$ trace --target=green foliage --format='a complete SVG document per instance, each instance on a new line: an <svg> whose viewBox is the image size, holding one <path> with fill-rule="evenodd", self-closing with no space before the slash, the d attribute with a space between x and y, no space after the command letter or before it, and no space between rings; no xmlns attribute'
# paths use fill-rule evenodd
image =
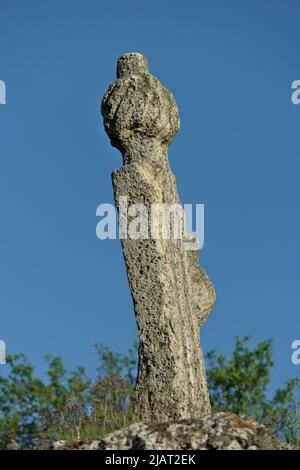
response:
<svg viewBox="0 0 300 470"><path fill-rule="evenodd" d="M213 411L227 410L237 414L252 416L259 422L264 423L280 436L285 438L293 444L299 444L300 435L299 430L300 426L299 411L295 412L297 405L296 395L299 390L299 381L295 378L288 381L284 388L277 390L271 400L267 398L268 387L271 379L271 371L274 366L272 354L272 340L261 341L256 347L250 349L248 344L251 337L236 338L235 348L230 358L217 354L216 350L212 350L206 355L207 363L207 377Z"/></svg>
<svg viewBox="0 0 300 470"><path fill-rule="evenodd" d="M96 344L96 350L100 360L95 379L88 378L84 368L80 367L70 373L66 371L62 359L58 357L45 357L48 364L45 381L36 377L32 366L22 354L7 356L7 374L0 378L0 448L46 448L55 440L62 439L73 442L95 439L115 430L131 424L134 404L133 395L137 364L137 342L125 355L121 355L102 345ZM300 419L299 384L297 379L291 379L283 388L276 391L272 399L268 399L268 386L270 382L271 371L274 366L271 341L262 341L255 347L249 348L249 337L237 338L232 355L228 358L212 350L206 355L208 384L213 410L228 410L237 414L250 415L269 426L278 434L294 444L300 446Z"/></svg>
<svg viewBox="0 0 300 470"><path fill-rule="evenodd" d="M46 448L55 439L65 439L69 441L89 439L101 436L131 423L132 419L132 406L134 367L134 350L130 349L127 355L122 356L101 345L96 345L99 358L98 374L94 380L89 379L85 373L85 369L80 367L68 374L65 369L61 358L46 356L48 364L47 377L45 381L34 376L34 370L23 354L9 355L6 360L9 371L5 377L0 377L0 448Z"/></svg>

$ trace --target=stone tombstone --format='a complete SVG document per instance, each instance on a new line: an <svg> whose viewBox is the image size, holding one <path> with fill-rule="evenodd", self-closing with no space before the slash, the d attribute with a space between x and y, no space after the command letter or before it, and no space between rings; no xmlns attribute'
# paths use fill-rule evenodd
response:
<svg viewBox="0 0 300 470"><path fill-rule="evenodd" d="M215 291L203 268L198 265L199 250L187 250L188 235L164 237L160 218L155 231L152 226L139 237L130 237L124 233L121 241L139 334L139 359L135 401L135 421L159 422L201 417L211 413L203 357L200 345L199 330L207 318L215 302ZM115 202L119 212L119 221L126 216L119 202L125 199L134 216L143 207L147 209L148 217L155 207L169 207L182 208L176 213L184 219L183 209L178 195L175 178L170 168L168 158L168 148L179 129L179 113L174 97L149 71L147 59L139 53L127 53L120 57L117 64L117 78L110 86L103 99L101 108L105 129L113 146L120 150L123 157L123 167L112 172L112 180ZM170 228L171 235L175 224L171 217Z"/></svg>

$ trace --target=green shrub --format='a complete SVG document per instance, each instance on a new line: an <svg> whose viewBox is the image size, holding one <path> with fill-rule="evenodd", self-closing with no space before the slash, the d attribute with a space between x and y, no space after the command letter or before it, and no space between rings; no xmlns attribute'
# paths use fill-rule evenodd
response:
<svg viewBox="0 0 300 470"><path fill-rule="evenodd" d="M47 448L54 440L63 439L71 442L88 441L98 438L133 423L134 391L137 363L137 343L125 355L121 355L102 345L96 345L99 363L94 380L86 376L85 368L79 367L71 372L67 372L60 357L45 357L48 364L47 378L43 380L35 376L33 367L22 354L11 355L7 357L8 371L4 377L0 377L0 449L39 448ZM268 398L268 388L274 363L272 355L272 344L271 340L263 341L253 348L249 347L249 337L236 339L235 347L230 357L226 357L213 350L206 355L207 365L207 377L213 411L226 410L243 415L249 415L268 426L282 438L293 444L300 446L300 422L299 383L297 379L290 379L284 388L277 390L272 399Z"/></svg>

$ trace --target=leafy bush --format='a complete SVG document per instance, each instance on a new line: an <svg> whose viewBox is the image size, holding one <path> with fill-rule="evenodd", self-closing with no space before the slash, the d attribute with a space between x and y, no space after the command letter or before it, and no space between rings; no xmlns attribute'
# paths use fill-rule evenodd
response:
<svg viewBox="0 0 300 470"><path fill-rule="evenodd" d="M283 388L276 391L272 399L267 398L268 387L271 379L271 371L274 366L274 361L272 355L272 340L261 341L257 346L250 349L248 344L251 337L236 338L235 348L230 358L217 354L216 350L212 350L206 355L207 363L207 378L211 402L213 410L227 410L237 414L252 416L259 422L263 423L271 428L273 432L286 439L291 443L300 445L300 416L296 398L299 392L299 381L295 378L289 380Z"/></svg>
<svg viewBox="0 0 300 470"><path fill-rule="evenodd" d="M35 377L33 368L22 354L8 355L7 360L9 371L6 377L0 377L0 449L16 448L47 448L52 441L59 439L65 439L69 441L91 439L104 435L118 428L124 427L132 422L133 393L134 385L135 353L131 348L126 356L122 356L101 345L95 345L100 359L96 378L92 380L86 376L84 368L80 367L70 373L65 370L61 357L48 357L47 381Z"/></svg>
<svg viewBox="0 0 300 470"><path fill-rule="evenodd" d="M95 345L99 358L99 364L95 379L88 378L84 368L80 367L71 372L67 372L60 357L46 357L48 365L46 381L36 377L32 366L22 354L11 355L7 357L8 373L0 379L0 449L39 448L47 448L53 440L63 439L71 442L78 441L87 441L98 438L133 423L134 390L137 362L137 343L125 355L121 355L102 345ZM249 415L268 426L280 436L295 444L300 445L300 407L298 398L299 384L297 379L292 379L281 389L277 390L272 399L267 399L267 394L271 371L274 365L271 341L262 341L255 348L249 349L249 337L237 338L234 350L229 358L218 354L214 349L207 354L207 377L213 411L228 410L238 414Z"/></svg>

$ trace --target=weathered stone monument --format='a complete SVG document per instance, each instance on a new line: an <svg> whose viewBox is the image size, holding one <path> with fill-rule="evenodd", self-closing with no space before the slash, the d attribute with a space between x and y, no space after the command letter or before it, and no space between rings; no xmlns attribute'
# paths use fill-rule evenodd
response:
<svg viewBox="0 0 300 470"><path fill-rule="evenodd" d="M205 272L198 264L198 251L186 249L188 238L171 237L165 238L160 221L154 234L152 229L142 237L134 239L123 236L122 245L139 333L139 364L136 394L135 417L137 421L158 422L200 417L211 413L203 359L199 339L199 328L206 320L215 301L214 289ZM101 109L104 120L105 129L113 145L121 151L123 158L123 166L112 173L112 178L115 202L119 211L119 218L123 217L120 202L126 196L129 205L143 205L151 213L152 207L157 205L182 207L178 196L175 178L169 166L167 150L179 128L179 117L176 103L171 93L153 76L149 73L147 61L140 53L128 53L119 58L117 66L117 77L104 96Z"/></svg>

